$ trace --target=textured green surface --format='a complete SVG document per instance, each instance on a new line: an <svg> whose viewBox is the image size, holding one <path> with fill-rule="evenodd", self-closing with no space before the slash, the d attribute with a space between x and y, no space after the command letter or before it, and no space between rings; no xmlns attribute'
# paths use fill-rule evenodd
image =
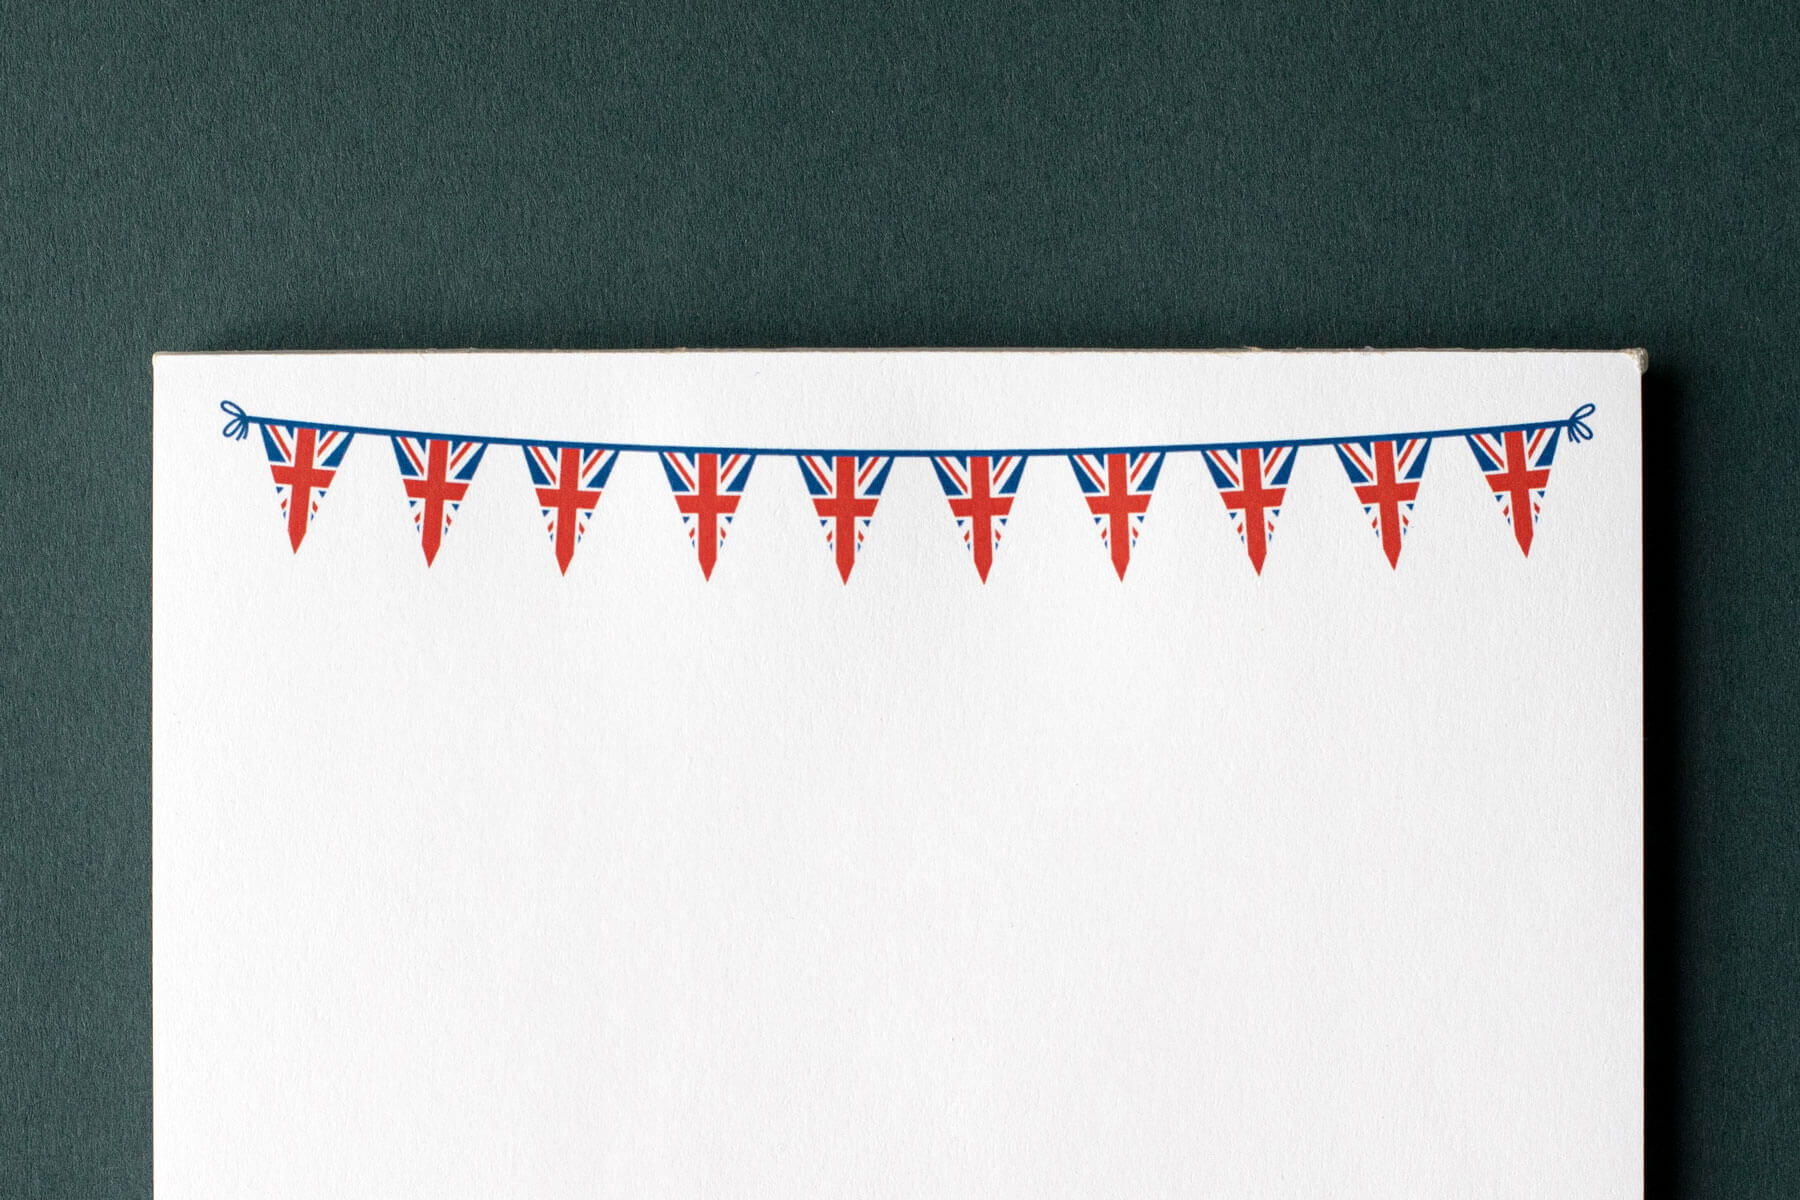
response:
<svg viewBox="0 0 1800 1200"><path fill-rule="evenodd" d="M1800 734L1796 698L1800 357L1800 24L1794 5L1492 4L1185 6L1138 13L978 4L743 13L658 3L620 11L514 3L370 14L361 5L49 6L0 2L0 827L0 1196L141 1196L150 1192L149 355L159 349L884 345L1648 347L1649 570L1648 1163L1653 1193L1727 1197L1800 1195Z"/></svg>

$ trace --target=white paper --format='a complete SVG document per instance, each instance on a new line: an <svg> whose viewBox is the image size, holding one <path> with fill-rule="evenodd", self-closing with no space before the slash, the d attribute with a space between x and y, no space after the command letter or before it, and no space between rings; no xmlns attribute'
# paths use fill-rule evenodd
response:
<svg viewBox="0 0 1800 1200"><path fill-rule="evenodd" d="M1626 353L717 353L164 355L155 360L154 829L155 1183L160 1200L231 1196L1622 1196L1642 1194L1640 442L1638 362ZM622 454L566 575L559 573L518 449L491 446L432 567L426 567L388 440L358 434L298 553L291 550L259 439L222 440L221 399L259 415L362 425L587 441L849 448L1050 447L1303 438L1557 420L1592 402L1593 440L1559 447L1529 558L1522 554L1461 437L1434 442L1398 569L1391 568L1331 448L1302 448L1260 577L1197 454L1169 456L1123 582L1115 574L1066 458L1031 458L987 583L979 581L927 460L897 460L849 584L841 582L792 457L759 457L710 581L704 580L655 457Z"/></svg>

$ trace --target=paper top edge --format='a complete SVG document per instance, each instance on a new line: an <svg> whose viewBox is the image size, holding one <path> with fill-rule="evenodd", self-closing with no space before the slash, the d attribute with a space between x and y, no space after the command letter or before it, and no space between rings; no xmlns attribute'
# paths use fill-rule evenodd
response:
<svg viewBox="0 0 1800 1200"><path fill-rule="evenodd" d="M1267 348L1254 346L1227 348L985 347L679 347L658 348L546 349L468 347L369 349L154 351L151 362L162 358L372 356L453 356L496 355L505 356L781 354L846 355L879 354L937 355L942 354L1028 354L1202 356L1356 356L1486 354L1517 355L1593 355L1624 354L1633 357L1641 374L1648 371L1648 351L1643 348L1599 349L1595 348L1553 349L1525 347L1478 348L1460 347Z"/></svg>

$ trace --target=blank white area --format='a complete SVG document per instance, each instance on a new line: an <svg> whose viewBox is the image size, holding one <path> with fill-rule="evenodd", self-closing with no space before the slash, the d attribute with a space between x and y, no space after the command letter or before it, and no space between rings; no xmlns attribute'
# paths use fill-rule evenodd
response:
<svg viewBox="0 0 1800 1200"><path fill-rule="evenodd" d="M159 356L155 394L155 1181L159 1197L1641 1195L1641 680L1638 368L1627 354L722 354ZM623 455L566 578L559 576L517 448L491 447L434 567L426 570L386 439L358 436L298 555L290 552L260 444L219 439L225 398L269 415L573 438L840 445L1045 445L1350 433L1557 418L1594 401L1594 442L1560 447L1531 558L1523 558L1461 439L1435 444L1398 572L1390 570L1332 451L1302 449L1262 578L1255 576L1198 457L1169 459L1124 584L1117 580L1065 459L1031 460L988 585L980 584L927 463L897 462L848 588L840 583L792 459L760 458L710 584L704 582L653 458Z"/></svg>

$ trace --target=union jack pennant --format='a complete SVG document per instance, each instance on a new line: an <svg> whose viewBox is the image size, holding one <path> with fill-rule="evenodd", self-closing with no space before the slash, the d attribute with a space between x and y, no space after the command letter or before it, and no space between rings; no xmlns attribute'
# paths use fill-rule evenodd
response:
<svg viewBox="0 0 1800 1200"><path fill-rule="evenodd" d="M691 544L695 546L703 575L709 580L717 559L717 554L746 485L755 455L742 453L721 454L663 451L660 456Z"/></svg>
<svg viewBox="0 0 1800 1200"><path fill-rule="evenodd" d="M846 584L867 532L893 462L892 456L826 456L813 454L797 456L807 489L825 533L828 548L832 549L841 579Z"/></svg>
<svg viewBox="0 0 1800 1200"><path fill-rule="evenodd" d="M1529 555L1561 429L1560 424L1488 431L1467 436L1467 441L1524 554Z"/></svg>
<svg viewBox="0 0 1800 1200"><path fill-rule="evenodd" d="M475 474L486 448L483 442L404 436L392 436L392 442L416 529L420 532L422 548L427 565L431 565Z"/></svg>
<svg viewBox="0 0 1800 1200"><path fill-rule="evenodd" d="M1414 438L1401 441L1389 440L1338 443L1336 449L1392 568L1396 569L1404 534L1409 530L1411 513L1415 504L1430 445L1430 438Z"/></svg>
<svg viewBox="0 0 1800 1200"><path fill-rule="evenodd" d="M1124 579L1131 553L1135 547L1165 455L1160 452L1139 453L1080 454L1069 456L1077 479L1100 533L1103 545L1110 549L1112 563L1120 580Z"/></svg>
<svg viewBox="0 0 1800 1200"><path fill-rule="evenodd" d="M972 455L968 456L934 456L932 462L966 545L970 548L980 579L985 582L1026 463L1026 455L994 456Z"/></svg>
<svg viewBox="0 0 1800 1200"><path fill-rule="evenodd" d="M296 553L354 435L342 431L301 426L263 423L259 426L292 549Z"/></svg>
<svg viewBox="0 0 1800 1200"><path fill-rule="evenodd" d="M561 573L566 574L577 544L582 537L617 458L617 451L601 447L573 445L526 445L522 450Z"/></svg>
<svg viewBox="0 0 1800 1200"><path fill-rule="evenodd" d="M1205 450L1204 458L1256 572L1260 575L1297 450L1292 444Z"/></svg>

